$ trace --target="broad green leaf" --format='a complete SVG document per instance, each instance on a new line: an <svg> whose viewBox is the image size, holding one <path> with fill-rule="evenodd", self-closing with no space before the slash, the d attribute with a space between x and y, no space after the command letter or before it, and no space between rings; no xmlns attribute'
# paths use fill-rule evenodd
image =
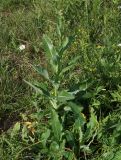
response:
<svg viewBox="0 0 121 160"><path fill-rule="evenodd" d="M94 112L94 109L93 108L89 109L91 110L91 115L90 119L89 126L91 126L92 129L98 126L98 123L97 118Z"/></svg>
<svg viewBox="0 0 121 160"><path fill-rule="evenodd" d="M40 89L42 90L40 91L42 91L44 95L49 96L50 96L49 90L48 89L45 83L40 82L42 83L40 83L36 81L37 82L33 82L34 85Z"/></svg>
<svg viewBox="0 0 121 160"><path fill-rule="evenodd" d="M55 140L58 142L61 140L62 132L62 126L59 119L57 112L53 109L51 111L52 114L50 115L52 116L51 125Z"/></svg>
<svg viewBox="0 0 121 160"><path fill-rule="evenodd" d="M101 104L99 100L94 99L94 103L93 101L92 106L93 106L97 108L98 108L99 105L100 107L100 103Z"/></svg>
<svg viewBox="0 0 121 160"><path fill-rule="evenodd" d="M76 159L73 152L69 151L65 151L64 156L67 160L76 160Z"/></svg>
<svg viewBox="0 0 121 160"><path fill-rule="evenodd" d="M53 45L53 44L50 38L46 35L44 35L43 38L44 49L45 49L48 60L51 65L54 72L57 73L58 71L58 65L59 57L57 52L54 46Z"/></svg>
<svg viewBox="0 0 121 160"><path fill-rule="evenodd" d="M69 106L65 106L64 109L66 111L71 111L71 108Z"/></svg>
<svg viewBox="0 0 121 160"><path fill-rule="evenodd" d="M66 37L65 40L63 40L62 46L59 52L59 56L60 54L62 56L65 50L70 46L74 39L71 35L70 37Z"/></svg>
<svg viewBox="0 0 121 160"><path fill-rule="evenodd" d="M61 32L60 27L57 23L57 33L59 36L60 38L61 36Z"/></svg>
<svg viewBox="0 0 121 160"><path fill-rule="evenodd" d="M112 98L113 96L113 100L111 101L116 101L120 103L121 101L121 86L118 85L118 89L112 93L111 94Z"/></svg>
<svg viewBox="0 0 121 160"><path fill-rule="evenodd" d="M20 122L17 122L13 127L12 131L11 132L11 138L13 138L13 136L17 134L19 132L20 128Z"/></svg>
<svg viewBox="0 0 121 160"><path fill-rule="evenodd" d="M74 90L76 91L70 92L75 95L81 90Z"/></svg>
<svg viewBox="0 0 121 160"><path fill-rule="evenodd" d="M78 106L78 105L72 102L68 102L68 104L71 108L74 113L78 115L79 114L82 112L82 106Z"/></svg>
<svg viewBox="0 0 121 160"><path fill-rule="evenodd" d="M121 93L117 92L119 91L114 91L116 92L111 93L111 95L113 98L112 102L113 101L118 102L121 102Z"/></svg>
<svg viewBox="0 0 121 160"><path fill-rule="evenodd" d="M34 138L30 136L29 137L32 143L36 142L35 141L35 138Z"/></svg>
<svg viewBox="0 0 121 160"><path fill-rule="evenodd" d="M104 86L100 86L96 88L95 95L96 95L103 90L105 90Z"/></svg>
<svg viewBox="0 0 121 160"><path fill-rule="evenodd" d="M81 113L82 111L82 107L75 104L76 103L68 102L68 104L71 108L77 119L78 117L80 121L80 125L82 126L86 123L86 119L83 113Z"/></svg>
<svg viewBox="0 0 121 160"><path fill-rule="evenodd" d="M58 109L59 107L57 104L57 100L52 98L52 100L50 100L50 102L54 109Z"/></svg>
<svg viewBox="0 0 121 160"><path fill-rule="evenodd" d="M75 138L73 132L72 132L68 130L65 131L66 140L71 147L76 147L75 140Z"/></svg>
<svg viewBox="0 0 121 160"><path fill-rule="evenodd" d="M47 88L47 84L42 82L34 81L34 85L35 85L40 88L42 88L47 91L48 89Z"/></svg>
<svg viewBox="0 0 121 160"><path fill-rule="evenodd" d="M82 91L86 91L88 87L87 83L83 83L85 84L81 84L79 88L81 92Z"/></svg>
<svg viewBox="0 0 121 160"><path fill-rule="evenodd" d="M57 96L58 100L58 101L62 102L66 102L65 101L74 99L75 97L72 93L65 90L62 91L58 93L58 98Z"/></svg>
<svg viewBox="0 0 121 160"><path fill-rule="evenodd" d="M66 72L70 70L72 68L73 68L74 65L70 65L68 66L63 69L62 70L59 75L61 76Z"/></svg>
<svg viewBox="0 0 121 160"><path fill-rule="evenodd" d="M97 118L94 112L94 110L91 106L90 110L90 114L91 114L88 124L87 122L87 128L85 134L86 135L84 135L87 140L91 137L93 136L94 132L95 131L96 131L99 125L97 119Z"/></svg>
<svg viewBox="0 0 121 160"><path fill-rule="evenodd" d="M53 141L50 146L50 150L53 152L55 152L55 155L59 150L59 144L55 141Z"/></svg>
<svg viewBox="0 0 121 160"><path fill-rule="evenodd" d="M120 160L121 158L121 150L119 149L114 155L113 160Z"/></svg>
<svg viewBox="0 0 121 160"><path fill-rule="evenodd" d="M79 87L80 91L85 91L93 84L91 82L87 82L87 80L83 82L82 82Z"/></svg>
<svg viewBox="0 0 121 160"><path fill-rule="evenodd" d="M58 19L57 24L57 32L60 39L62 35L61 31L62 33L62 26L63 28L62 19L59 15L57 18L58 18L57 21Z"/></svg>
<svg viewBox="0 0 121 160"><path fill-rule="evenodd" d="M71 64L76 65L76 63L81 57L82 56L77 56L73 58L69 63L69 65L73 65Z"/></svg>
<svg viewBox="0 0 121 160"><path fill-rule="evenodd" d="M29 139L27 127L25 126L23 126L22 131L22 135L21 133L22 137L22 140L26 142L28 142Z"/></svg>
<svg viewBox="0 0 121 160"><path fill-rule="evenodd" d="M83 140L83 135L82 128L80 127L78 128L79 136L79 143L81 144Z"/></svg>
<svg viewBox="0 0 121 160"><path fill-rule="evenodd" d="M79 137L79 142L81 145L83 138L83 134L81 124L82 126L82 124L79 118L77 118L74 124L74 129L77 133L78 131Z"/></svg>
<svg viewBox="0 0 121 160"><path fill-rule="evenodd" d="M33 84L25 80L23 81L25 82L37 92L35 93L38 93L42 95L49 96L50 96L49 92L48 91L46 87L45 89L45 85L42 83L33 82ZM35 84L34 85L34 83L35 83Z"/></svg>
<svg viewBox="0 0 121 160"><path fill-rule="evenodd" d="M118 4L119 1L117 0L113 0L113 3Z"/></svg>
<svg viewBox="0 0 121 160"><path fill-rule="evenodd" d="M54 140L53 140L50 145L49 151L50 151L51 156L53 160L59 160L63 159L63 155L65 150L65 140L64 140L60 143L59 143Z"/></svg>
<svg viewBox="0 0 121 160"><path fill-rule="evenodd" d="M82 98L87 99L92 98L94 95L94 93L90 92L85 93L82 97Z"/></svg>
<svg viewBox="0 0 121 160"><path fill-rule="evenodd" d="M65 151L65 146L66 140L64 138L63 140L60 144L60 148L62 152Z"/></svg>
<svg viewBox="0 0 121 160"><path fill-rule="evenodd" d="M26 83L36 91L37 93L42 94L43 94L42 90L37 87L31 83L25 80L23 81Z"/></svg>
<svg viewBox="0 0 121 160"><path fill-rule="evenodd" d="M44 48L46 52L48 58L50 59L54 56L52 55L57 55L57 53L50 38L46 35L45 36L44 34L43 39Z"/></svg>
<svg viewBox="0 0 121 160"><path fill-rule="evenodd" d="M83 145L84 146L80 146L80 150L81 148L85 153L90 154L91 154L91 148L90 150L89 146Z"/></svg>
<svg viewBox="0 0 121 160"><path fill-rule="evenodd" d="M45 78L45 79L50 80L49 75L46 69L41 66L33 66L34 69L41 75Z"/></svg>
<svg viewBox="0 0 121 160"><path fill-rule="evenodd" d="M50 134L50 130L48 129L47 128L46 132L44 132L41 136L41 140L44 147L46 147L47 139L49 138Z"/></svg>

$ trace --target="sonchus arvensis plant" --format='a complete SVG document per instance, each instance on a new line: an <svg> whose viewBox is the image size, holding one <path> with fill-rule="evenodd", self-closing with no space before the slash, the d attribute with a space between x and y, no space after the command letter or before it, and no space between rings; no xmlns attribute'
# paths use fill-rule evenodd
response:
<svg viewBox="0 0 121 160"><path fill-rule="evenodd" d="M85 158L86 154L90 154L91 152L90 146L94 139L96 135L98 127L98 123L93 108L90 108L90 117L87 124L87 120L83 112L83 107L74 103L75 97L78 92L80 92L79 88L71 92L69 89L64 89L62 83L66 74L70 73L76 63L76 61L80 59L80 56L78 56L69 61L68 66L63 66L64 56L67 50L70 46L73 41L73 37L64 37L61 33L61 23L57 26L57 30L59 39L59 43L58 47L54 47L52 40L46 35L43 36L43 46L47 60L49 70L40 66L33 66L34 69L44 78L44 82L35 82L31 83L27 81L24 81L35 89L36 93L40 96L44 97L45 100L48 101L50 112L50 117L49 121L50 126L45 133L42 134L42 139L46 136L45 141L49 143L44 143L43 146L45 152L44 154L56 160L65 158L70 160L79 158L82 152Z"/></svg>

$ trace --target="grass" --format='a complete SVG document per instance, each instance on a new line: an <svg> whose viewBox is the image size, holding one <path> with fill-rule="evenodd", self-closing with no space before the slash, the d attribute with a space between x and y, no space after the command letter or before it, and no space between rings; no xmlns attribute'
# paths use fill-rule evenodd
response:
<svg viewBox="0 0 121 160"><path fill-rule="evenodd" d="M120 141L121 135L120 133L121 129L120 125L121 121L120 113L121 95L121 55L120 57L121 47L117 45L121 43L121 26L120 15L121 17L120 1L116 0L109 1L99 0L88 1L72 0L60 1L24 0L2 0L0 6L0 68L0 160L13 160L44 159L85 160L109 160L109 158L115 160L120 160L121 148ZM25 50L19 50L20 45L25 45Z"/></svg>

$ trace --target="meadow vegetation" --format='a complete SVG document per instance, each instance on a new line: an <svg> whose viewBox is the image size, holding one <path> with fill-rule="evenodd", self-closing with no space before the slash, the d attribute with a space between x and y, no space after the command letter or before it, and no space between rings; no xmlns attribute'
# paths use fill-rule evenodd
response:
<svg viewBox="0 0 121 160"><path fill-rule="evenodd" d="M0 5L0 160L92 160L121 160L121 66L121 5L120 0L41 0L1 0Z"/></svg>

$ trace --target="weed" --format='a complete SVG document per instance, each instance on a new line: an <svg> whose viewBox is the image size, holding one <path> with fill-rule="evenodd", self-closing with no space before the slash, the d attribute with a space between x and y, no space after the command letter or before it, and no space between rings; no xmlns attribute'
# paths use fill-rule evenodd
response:
<svg viewBox="0 0 121 160"><path fill-rule="evenodd" d="M120 44L121 40L120 35L121 33L120 28L121 24L120 19L120 0L104 1L95 0L91 1L70 0L62 1L24 0L1 0L0 9L0 18L1 22L0 35L0 89L1 90L0 97L0 160L14 159L20 159L24 160L29 159L68 159L66 160L79 159L83 160L90 159L94 160L120 159L120 121L121 85Z"/></svg>

